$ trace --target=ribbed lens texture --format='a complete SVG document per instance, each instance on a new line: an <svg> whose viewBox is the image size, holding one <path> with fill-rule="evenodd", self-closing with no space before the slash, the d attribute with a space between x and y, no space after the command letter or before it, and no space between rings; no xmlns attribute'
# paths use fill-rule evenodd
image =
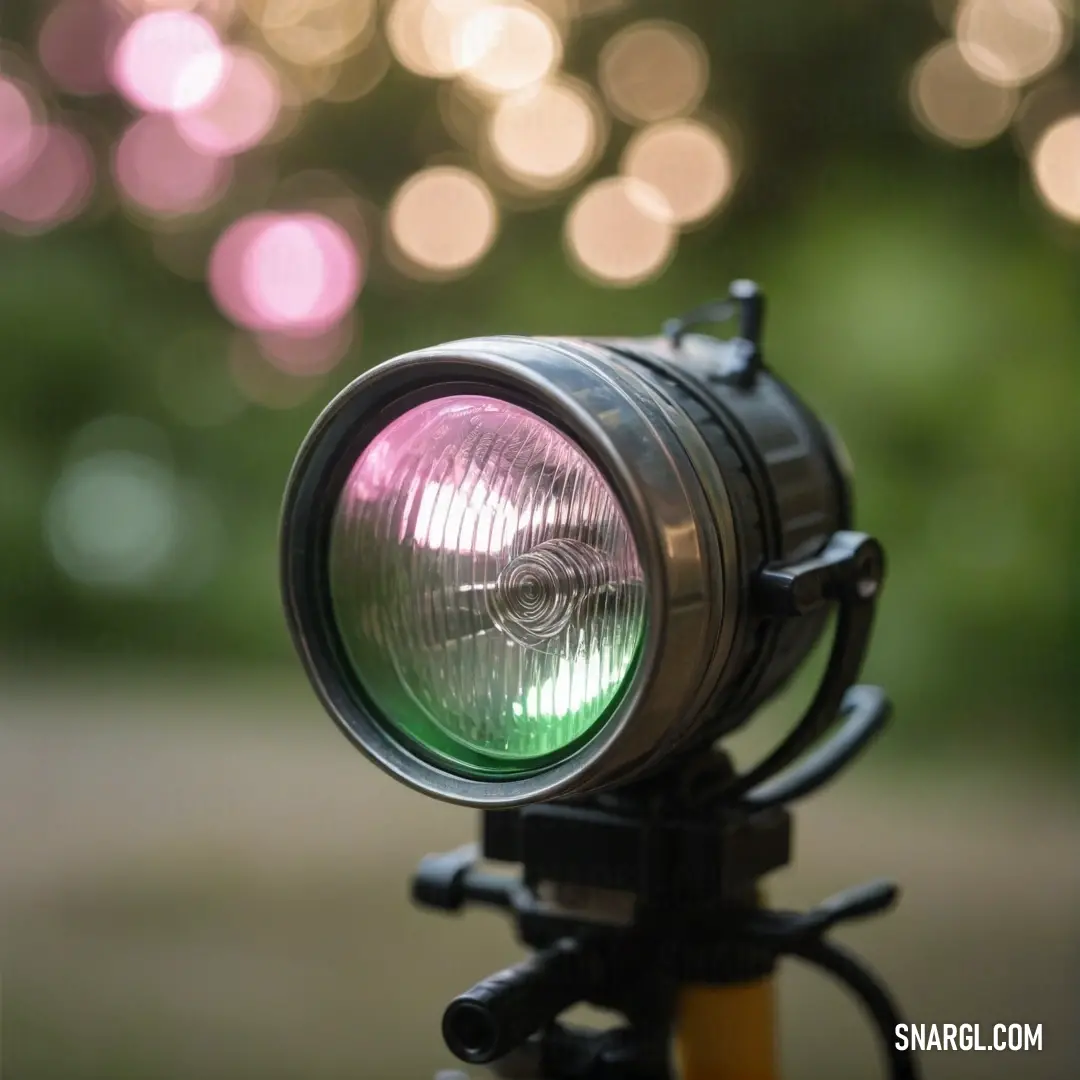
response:
<svg viewBox="0 0 1080 1080"><path fill-rule="evenodd" d="M337 508L329 553L334 616L361 683L390 721L453 756L456 748L510 763L547 755L569 746L596 722L630 674L646 621L643 572L626 519L603 477L580 449L550 424L518 406L485 396L454 396L427 402L392 422L367 447L353 469Z"/></svg>

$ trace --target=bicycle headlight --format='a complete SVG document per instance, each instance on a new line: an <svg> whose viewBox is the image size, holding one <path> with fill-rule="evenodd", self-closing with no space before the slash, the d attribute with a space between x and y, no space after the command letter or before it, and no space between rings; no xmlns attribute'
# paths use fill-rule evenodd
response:
<svg viewBox="0 0 1080 1080"><path fill-rule="evenodd" d="M812 555L849 517L847 482L829 434L786 387L760 367L754 343L680 334L632 341L493 337L468 340L411 353L378 366L345 389L318 419L300 451L287 488L282 531L283 589L290 628L310 678L328 712L360 748L386 771L430 795L473 806L504 807L595 790L640 777L673 752L732 730L785 681L819 637L825 616L785 620L759 605L753 575L767 563Z"/></svg>

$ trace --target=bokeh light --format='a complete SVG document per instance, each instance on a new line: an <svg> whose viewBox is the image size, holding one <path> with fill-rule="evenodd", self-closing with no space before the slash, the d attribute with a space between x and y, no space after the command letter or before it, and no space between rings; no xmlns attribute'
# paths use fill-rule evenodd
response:
<svg viewBox="0 0 1080 1080"><path fill-rule="evenodd" d="M214 204L227 190L232 173L231 163L225 159L203 153L192 147L180 134L173 117L166 114L147 114L132 123L117 142L113 157L113 176L122 195L141 209L159 217L172 217L199 212Z"/></svg>
<svg viewBox="0 0 1080 1080"><path fill-rule="evenodd" d="M1050 68L1062 55L1068 42L1068 24L1057 0L963 0L956 14L956 37L962 55L968 64L986 80L1006 86L1020 85L1035 78Z"/></svg>
<svg viewBox="0 0 1080 1080"><path fill-rule="evenodd" d="M214 27L199 15L189 12L169 10L146 14L131 24L121 39L114 54L112 75L114 83L128 101L146 111L178 112L198 107L210 99L223 79L226 68L226 56Z"/></svg>
<svg viewBox="0 0 1080 1080"><path fill-rule="evenodd" d="M599 62L600 86L612 110L620 118L631 123L654 122L689 113L699 104L707 88L709 76L708 55L699 37L687 28L675 23L657 20L636 23L616 33L601 51Z"/></svg>
<svg viewBox="0 0 1080 1080"><path fill-rule="evenodd" d="M109 64L123 29L123 22L117 7L108 0L62 0L45 18L38 36L38 52L42 67L56 86L69 93L79 95L98 95L111 91Z"/></svg>
<svg viewBox="0 0 1080 1080"><path fill-rule="evenodd" d="M386 21L386 33L391 50L400 63L415 74L431 78L446 78L457 74L466 58L460 44L464 25L491 0L395 0Z"/></svg>
<svg viewBox="0 0 1080 1080"><path fill-rule="evenodd" d="M498 212L491 192L481 179L473 173L455 166L434 166L413 175L397 190L387 211L386 222L391 244L411 264L411 268L432 276L451 276L465 271L479 261L493 244L498 228Z"/></svg>
<svg viewBox="0 0 1080 1080"><path fill-rule="evenodd" d="M429 9L429 0L394 0L386 19L385 28L389 47L396 60L409 71L425 77L436 77L453 73L452 63L445 72L440 69L436 58L431 56L425 41L424 25Z"/></svg>
<svg viewBox="0 0 1080 1080"><path fill-rule="evenodd" d="M538 6L521 0L396 0L385 23L389 46L400 63L415 74L431 78L460 77L473 86L489 93L509 93L537 83L553 71L561 59L562 41L555 20Z"/></svg>
<svg viewBox="0 0 1080 1080"><path fill-rule="evenodd" d="M284 216L266 226L253 241L246 255L242 283L253 304L265 314L266 321L282 327L319 328L330 325L342 316L359 293L359 261L350 239L337 224L318 215Z"/></svg>
<svg viewBox="0 0 1080 1080"><path fill-rule="evenodd" d="M1056 214L1071 222L1080 224L1080 112L1062 119L1050 126L1035 146L1031 164L1036 188L1046 205Z"/></svg>
<svg viewBox="0 0 1080 1080"><path fill-rule="evenodd" d="M154 593L160 596L183 595L206 583L219 563L225 535L215 503L201 486L177 474L172 464L168 434L162 428L138 417L104 416L90 422L72 438L67 462L48 499L43 522L46 544L60 570L81 584L97 588Z"/></svg>
<svg viewBox="0 0 1080 1080"><path fill-rule="evenodd" d="M571 206L566 219L564 238L568 250L578 267L588 276L607 284L623 286L636 285L656 276L665 268L674 252L678 233L670 206L660 192L637 178L621 176L602 179L589 186Z"/></svg>
<svg viewBox="0 0 1080 1080"><path fill-rule="evenodd" d="M688 225L702 221L718 209L734 187L735 172L731 156L720 135L701 122L691 120L673 120L649 126L635 134L627 146L622 159L622 172L643 181L662 194L670 206L675 224Z"/></svg>
<svg viewBox="0 0 1080 1080"><path fill-rule="evenodd" d="M488 143L499 166L510 176L534 188L549 190L565 186L583 174L595 161L602 146L602 128L600 112L595 101L585 87L565 79L543 83L502 99L491 114L488 126Z"/></svg>
<svg viewBox="0 0 1080 1080"><path fill-rule="evenodd" d="M281 85L276 72L260 55L251 51L235 49L229 52L224 76L214 93L200 106L184 112L177 117L178 128L184 138L193 148L206 154L222 156L238 154L258 144L273 128L282 105Z"/></svg>
<svg viewBox="0 0 1080 1080"><path fill-rule="evenodd" d="M10 79L0 77L0 188L14 183L29 167L41 148L42 130L38 121L41 110L40 104L29 89Z"/></svg>
<svg viewBox="0 0 1080 1080"><path fill-rule="evenodd" d="M210 256L209 280L212 295L222 311L237 324L257 331L315 334L326 330L343 318L358 296L363 280L360 258L353 240L341 226L322 214L302 213L258 213L239 220L223 233Z"/></svg>
<svg viewBox="0 0 1080 1080"><path fill-rule="evenodd" d="M169 466L149 455L124 449L103 450L74 461L62 474L51 495L45 515L46 540L56 562L72 579L98 587L146 587L164 575L177 554L183 517L174 476Z"/></svg>
<svg viewBox="0 0 1080 1080"><path fill-rule="evenodd" d="M366 267L371 244L369 217L375 219L377 211L358 196L349 177L333 170L314 169L295 172L275 184L268 197L269 203L283 212L300 211L324 215L346 234L359 257L361 267ZM288 332L310 335L320 332L325 326L294 327Z"/></svg>
<svg viewBox="0 0 1080 1080"><path fill-rule="evenodd" d="M94 191L94 160L89 144L83 136L61 125L53 124L40 129L36 152L25 168L0 190L0 213L9 228L21 232L41 232L75 218L88 204Z"/></svg>
<svg viewBox="0 0 1080 1080"><path fill-rule="evenodd" d="M273 51L282 58L300 66L325 65L357 52L367 44L375 28L375 0L263 0L249 5L249 14L260 28L264 39Z"/></svg>
<svg viewBox="0 0 1080 1080"><path fill-rule="evenodd" d="M507 93L523 89L546 78L561 61L562 43L556 25L546 14L531 4L505 2L481 7L464 20L454 43L459 70L464 81L480 89L495 93Z"/></svg>
<svg viewBox="0 0 1080 1080"><path fill-rule="evenodd" d="M984 144L994 139L1006 129L1018 105L1019 97L1015 88L987 82L968 65L955 42L947 41L932 48L916 65L910 83L910 98L913 111L925 128L938 137L956 146L971 147Z"/></svg>

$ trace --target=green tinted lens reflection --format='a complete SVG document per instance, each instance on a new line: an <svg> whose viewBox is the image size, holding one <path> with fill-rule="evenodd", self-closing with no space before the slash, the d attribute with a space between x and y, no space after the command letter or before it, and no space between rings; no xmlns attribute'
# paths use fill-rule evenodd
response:
<svg viewBox="0 0 1080 1080"><path fill-rule="evenodd" d="M645 582L627 520L605 480L583 451L553 426L523 408L490 397L456 396L437 399L410 410L379 433L353 467L335 513L330 549L331 598L337 625L359 682L386 719L448 763L495 774L521 771L570 750L595 727L633 673L645 629Z"/></svg>

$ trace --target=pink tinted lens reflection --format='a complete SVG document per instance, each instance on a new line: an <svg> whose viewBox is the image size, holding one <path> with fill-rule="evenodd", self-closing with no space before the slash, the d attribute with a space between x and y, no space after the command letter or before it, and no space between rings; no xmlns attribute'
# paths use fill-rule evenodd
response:
<svg viewBox="0 0 1080 1080"><path fill-rule="evenodd" d="M361 682L390 720L430 745L432 730L451 746L518 764L567 748L599 720L633 670L645 623L645 580L629 525L609 486L587 456L555 427L521 407L489 397L455 396L424 403L394 421L371 442L353 468L337 508L331 544L331 589L337 622Z"/></svg>

